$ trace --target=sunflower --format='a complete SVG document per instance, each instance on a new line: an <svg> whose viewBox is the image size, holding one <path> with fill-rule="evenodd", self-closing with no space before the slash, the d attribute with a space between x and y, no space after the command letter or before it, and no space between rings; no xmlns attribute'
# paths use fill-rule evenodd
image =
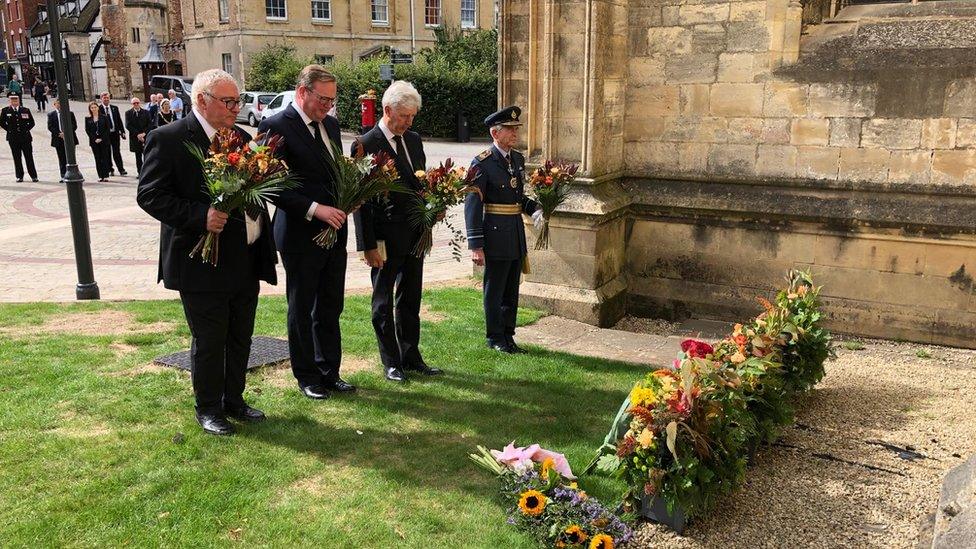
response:
<svg viewBox="0 0 976 549"><path fill-rule="evenodd" d="M547 457L542 462L540 474L541 478L545 481L549 480L550 471L554 468L554 461L552 457Z"/></svg>
<svg viewBox="0 0 976 549"><path fill-rule="evenodd" d="M565 540L570 544L580 544L586 541L588 535L579 526L574 524L568 527L564 530Z"/></svg>
<svg viewBox="0 0 976 549"><path fill-rule="evenodd" d="M598 534L593 537L591 542L589 546L590 549L613 549L614 545L612 537L606 534Z"/></svg>
<svg viewBox="0 0 976 549"><path fill-rule="evenodd" d="M544 511L547 501L546 496L537 490L528 490L520 495L519 507L523 514L531 516L538 516Z"/></svg>

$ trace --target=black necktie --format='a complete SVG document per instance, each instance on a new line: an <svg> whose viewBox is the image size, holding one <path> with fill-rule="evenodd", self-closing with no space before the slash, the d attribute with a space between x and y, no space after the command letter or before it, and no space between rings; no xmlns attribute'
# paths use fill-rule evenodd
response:
<svg viewBox="0 0 976 549"><path fill-rule="evenodd" d="M109 126L110 130L114 130L114 121L112 118L110 108L109 106L105 106L103 105L105 116L108 118L109 122Z"/></svg>
<svg viewBox="0 0 976 549"><path fill-rule="evenodd" d="M416 186L416 178L412 176L413 171L408 154L407 154L403 143L402 136L398 135L392 136L396 146L396 162L398 171L402 174L410 174L412 175L405 180L409 181Z"/></svg>
<svg viewBox="0 0 976 549"><path fill-rule="evenodd" d="M319 125L316 121L312 121L309 125L313 128L313 138L320 146L326 150L330 157L332 156L331 150L327 146L323 139Z"/></svg>

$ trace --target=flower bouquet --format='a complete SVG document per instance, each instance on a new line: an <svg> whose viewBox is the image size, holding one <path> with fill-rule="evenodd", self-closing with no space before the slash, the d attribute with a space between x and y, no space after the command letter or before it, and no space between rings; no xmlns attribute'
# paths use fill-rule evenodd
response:
<svg viewBox="0 0 976 549"><path fill-rule="evenodd" d="M265 207L265 202L283 189L295 187L297 183L289 172L285 164L275 157L275 153L284 141L278 134L267 139L260 134L254 141L246 142L237 131L230 129L221 129L216 132L208 151L193 143L186 143L187 148L203 169L206 194L210 197L211 205L216 210L230 214L239 210L256 217ZM219 234L207 231L190 252L190 258L200 254L202 260L214 266L218 265L219 249Z"/></svg>
<svg viewBox="0 0 976 549"><path fill-rule="evenodd" d="M386 153L380 152L374 155L358 155L351 157L339 154L335 159L325 152L327 163L333 170L336 191L335 196L336 200L335 207L348 215L373 198L393 192L408 192L398 183L399 175L395 167L395 161ZM335 243L339 232L333 227L328 226L312 239L316 244L329 250ZM332 150L337 151L341 150L337 144L333 144Z"/></svg>
<svg viewBox="0 0 976 549"><path fill-rule="evenodd" d="M718 496L732 491L743 482L746 463L760 444L774 442L783 426L792 423L796 396L811 389L824 375L824 361L834 355L829 332L820 326L819 289L813 286L809 273L789 271L789 286L778 293L774 304L760 297L764 311L748 323L736 324L730 336L713 345L697 340L685 340L673 367L657 369L638 382L620 408L602 447L586 471L594 468L624 479L629 488L624 500L630 508L680 531L686 517L701 516L711 509Z"/></svg>
<svg viewBox="0 0 976 549"><path fill-rule="evenodd" d="M569 183L573 180L578 170L578 164L557 163L547 159L545 164L534 172L529 179L529 185L532 196L540 205L543 213L538 237L536 241L535 250L547 250L549 246L549 221L555 209L565 201L568 194Z"/></svg>
<svg viewBox="0 0 976 549"><path fill-rule="evenodd" d="M607 549L628 541L633 535L628 525L605 506L579 489L566 458L561 454L533 445L526 447L516 447L513 442L501 451L478 447L478 452L469 456L479 466L496 475L501 482L501 495L510 506L508 523L527 533L544 547Z"/></svg>
<svg viewBox="0 0 976 549"><path fill-rule="evenodd" d="M467 193L476 192L477 188L472 183L478 172L476 167L469 169L454 165L453 160L449 158L438 167L427 171L417 171L415 175L422 185L417 194L417 199L410 211L408 221L412 227L421 231L421 236L412 252L415 257L422 257L430 253L433 245L433 227L443 219L452 232L451 247L455 258L460 259L460 247L459 242L463 235L443 218L447 209L461 202Z"/></svg>

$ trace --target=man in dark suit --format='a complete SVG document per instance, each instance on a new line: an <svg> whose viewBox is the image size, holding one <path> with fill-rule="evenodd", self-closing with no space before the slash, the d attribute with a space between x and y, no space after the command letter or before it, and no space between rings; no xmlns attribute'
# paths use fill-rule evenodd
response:
<svg viewBox="0 0 976 549"><path fill-rule="evenodd" d="M160 245L159 278L167 289L178 289L191 334L191 372L196 405L196 417L205 432L220 435L231 434L235 429L226 419L230 417L245 422L262 421L265 413L247 405L243 398L246 368L249 356L259 289L259 279L276 284L276 253L267 212L261 211L256 217L240 212L226 214L213 209L204 191L204 175L199 163L186 148L187 141L206 150L218 128L232 128L249 141L249 135L234 124L239 107L238 87L232 76L223 71L212 69L198 74L195 81L193 113L185 118L152 131L146 143L144 168L140 176L136 201L144 210L162 222ZM206 231L220 234L218 265L205 264L199 256L189 257L190 251Z"/></svg>
<svg viewBox="0 0 976 549"><path fill-rule="evenodd" d="M277 114L262 121L258 133L279 134L285 139L279 153L300 181L300 186L281 192L275 200L274 234L287 276L288 334L292 370L302 394L311 399L328 399L330 391L351 392L356 388L340 378L341 344L339 317L343 309L345 273L347 260L346 243L347 239L346 214L335 207L335 186L332 163L342 151L338 121L326 114L337 98L336 78L321 65L308 65L300 72L294 103ZM312 240L327 224L338 231L337 241L331 249L324 249Z"/></svg>
<svg viewBox="0 0 976 549"><path fill-rule="evenodd" d="M110 96L109 92L103 92L100 97L101 101L99 107L102 111L102 116L105 116L108 122L109 130L109 139L115 164L118 168L119 174L123 176L128 175L124 168L120 150L120 140L126 138L125 128L118 107L110 104ZM114 169L109 173L114 176Z"/></svg>
<svg viewBox="0 0 976 549"><path fill-rule="evenodd" d="M59 113L60 107L60 103L58 99L54 99L53 104L54 110L48 114L47 126L51 136L51 146L55 148L57 153L60 172L62 180L65 176L66 168L66 156L65 149L64 134L61 128L61 123ZM74 138L74 145L78 146L78 141L76 132L77 124L74 112L70 112L72 127L71 133Z"/></svg>
<svg viewBox="0 0 976 549"><path fill-rule="evenodd" d="M495 113L484 119L493 139L493 145L472 160L472 168L479 169L474 182L480 192L467 194L465 201L465 218L468 244L475 265L484 266L483 289L487 344L492 349L507 353L525 353L514 341L521 274L528 271L526 238L521 213L530 214L536 222L542 214L541 207L524 194L525 157L514 148L518 141L520 108L512 106Z"/></svg>
<svg viewBox="0 0 976 549"><path fill-rule="evenodd" d="M149 112L141 108L141 100L135 96L131 100L132 108L125 113L125 127L129 134L129 150L134 153L136 159L137 173L141 173L143 162L143 152L146 135L150 129L151 120Z"/></svg>
<svg viewBox="0 0 976 549"><path fill-rule="evenodd" d="M34 182L38 181L33 155L31 130L36 124L29 109L21 105L19 95L9 95L9 105L0 110L0 125L6 132L6 139L10 147L14 160L16 178L17 182L22 182L24 175L23 160L26 160L28 174Z"/></svg>
<svg viewBox="0 0 976 549"><path fill-rule="evenodd" d="M415 257L412 252L422 232L409 224L409 212L418 199L416 194L392 193L387 203L371 202L355 213L357 249L364 253L364 260L372 269L372 321L386 378L396 382L406 382L406 371L411 370L427 375L441 374L442 370L426 365L419 351L420 325L420 309L423 281L423 257ZM395 159L401 184L416 192L422 187L414 172L425 169L426 159L420 135L408 129L421 106L421 97L413 85L406 81L395 81L386 91L382 99L383 116L380 122L352 145L353 155L361 148L367 154L385 152ZM380 241L385 253L380 252Z"/></svg>

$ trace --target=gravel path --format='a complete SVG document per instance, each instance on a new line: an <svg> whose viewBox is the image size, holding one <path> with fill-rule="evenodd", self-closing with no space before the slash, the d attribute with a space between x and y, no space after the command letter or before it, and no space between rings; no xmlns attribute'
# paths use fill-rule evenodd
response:
<svg viewBox="0 0 976 549"><path fill-rule="evenodd" d="M763 449L748 470L746 484L736 493L719 502L711 516L690 526L682 538L661 525L641 524L632 547L714 548L855 547L918 548L928 534L927 518L935 511L944 474L976 452L976 351L881 341L864 341L864 350L838 349L838 359L827 365L827 376L815 391L798 404L797 424L785 431L777 445ZM900 457L895 447L912 450L926 457L909 460L911 450Z"/></svg>

